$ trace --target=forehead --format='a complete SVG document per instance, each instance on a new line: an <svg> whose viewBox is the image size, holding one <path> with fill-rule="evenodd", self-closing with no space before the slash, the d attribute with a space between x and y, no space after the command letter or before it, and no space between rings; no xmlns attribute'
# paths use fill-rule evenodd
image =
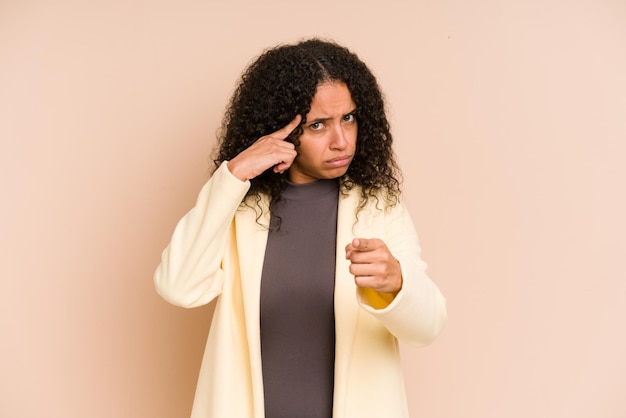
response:
<svg viewBox="0 0 626 418"><path fill-rule="evenodd" d="M338 112L341 114L349 113L354 110L355 105L350 92L345 83L341 82L326 82L319 85L312 100L309 115L314 115L318 113L327 113L330 115Z"/></svg>

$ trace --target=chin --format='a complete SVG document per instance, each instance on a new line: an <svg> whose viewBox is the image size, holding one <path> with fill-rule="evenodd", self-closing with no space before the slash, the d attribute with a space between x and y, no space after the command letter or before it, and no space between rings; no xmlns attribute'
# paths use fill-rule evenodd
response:
<svg viewBox="0 0 626 418"><path fill-rule="evenodd" d="M343 167L340 169L336 169L331 172L326 178L331 179L340 178L344 176L347 172L348 171L348 167Z"/></svg>

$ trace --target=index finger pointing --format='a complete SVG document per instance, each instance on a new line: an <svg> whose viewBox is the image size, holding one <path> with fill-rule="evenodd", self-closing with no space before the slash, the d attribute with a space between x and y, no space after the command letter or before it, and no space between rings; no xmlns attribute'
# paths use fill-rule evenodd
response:
<svg viewBox="0 0 626 418"><path fill-rule="evenodd" d="M302 115L298 114L287 125L273 133L270 136L278 138L283 140L287 138L300 123L302 119Z"/></svg>

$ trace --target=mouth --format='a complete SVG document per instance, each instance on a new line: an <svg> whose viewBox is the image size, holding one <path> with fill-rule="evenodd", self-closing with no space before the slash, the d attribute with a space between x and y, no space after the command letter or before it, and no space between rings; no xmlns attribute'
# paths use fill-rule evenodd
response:
<svg viewBox="0 0 626 418"><path fill-rule="evenodd" d="M333 167L341 167L347 165L351 162L352 158L352 155L343 155L345 156L340 156L327 161L327 163Z"/></svg>

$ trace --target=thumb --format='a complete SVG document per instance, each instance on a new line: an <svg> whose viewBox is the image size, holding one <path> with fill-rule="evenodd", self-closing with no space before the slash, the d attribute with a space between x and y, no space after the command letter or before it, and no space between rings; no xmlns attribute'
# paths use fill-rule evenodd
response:
<svg viewBox="0 0 626 418"><path fill-rule="evenodd" d="M369 247L369 240L364 238L354 238L352 242L352 245L355 250L360 251L367 251Z"/></svg>

